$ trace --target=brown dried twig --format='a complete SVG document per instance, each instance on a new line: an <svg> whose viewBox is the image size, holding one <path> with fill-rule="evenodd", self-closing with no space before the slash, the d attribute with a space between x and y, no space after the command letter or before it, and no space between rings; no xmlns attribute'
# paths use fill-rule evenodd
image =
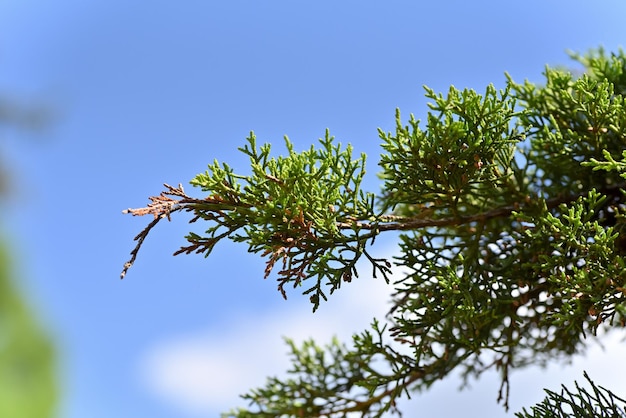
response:
<svg viewBox="0 0 626 418"><path fill-rule="evenodd" d="M176 188L167 184L164 184L166 191L161 192L159 196L153 196L149 198L152 201L145 207L134 209L129 208L121 212L125 214L130 214L134 216L142 216L152 214L154 218L134 239L138 243L131 252L131 257L124 265L120 278L124 278L129 268L133 265L139 251L145 239L151 230L161 219L166 218L171 221L170 214L180 210L188 210L185 204L192 203L197 203L198 199L193 199L186 195L181 184ZM169 196L176 196L181 199L175 199Z"/></svg>

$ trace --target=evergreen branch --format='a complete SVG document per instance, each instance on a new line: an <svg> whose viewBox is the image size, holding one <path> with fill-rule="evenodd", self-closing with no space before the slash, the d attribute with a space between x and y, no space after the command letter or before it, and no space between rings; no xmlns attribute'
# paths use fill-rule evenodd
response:
<svg viewBox="0 0 626 418"><path fill-rule="evenodd" d="M546 389L547 396L543 401L530 408L530 413L525 407L521 412L514 414L518 418L545 418L560 417L565 418L569 417L574 418L580 417L599 418L626 418L626 399L620 397L608 390L595 384L590 378L586 372L584 372L584 377L591 386L591 393L585 388L575 382L575 392L562 385L562 389L560 394Z"/></svg>
<svg viewBox="0 0 626 418"><path fill-rule="evenodd" d="M509 371L581 351L588 331L595 335L598 326L626 326L626 152L626 108L623 95L626 90L626 53L609 58L600 53L582 59L589 72L576 79L568 71L545 69L546 83L541 88L529 82L515 84L509 76L505 89L498 91L490 84L482 95L472 90L451 88L446 96L426 88L426 96L431 100L424 130L412 114L406 126L396 111L396 133L379 132L384 152L379 163L384 187L378 199L360 189L365 172L365 155L353 160L351 147L341 148L327 132L318 146L298 153L286 137L287 156L271 158L269 143L258 148L253 133L241 151L250 158L251 175L235 174L228 165L215 163L191 182L209 195L198 200L169 185L144 208L124 210L134 216L153 215L154 219L135 239L137 243L122 273L123 278L151 229L161 220L180 210L194 214L190 222L207 221L206 237L190 232L185 245L174 254L209 253L224 238L248 244L248 251L266 258L265 279L277 268L278 291L286 298L286 287L314 283L302 292L310 297L314 312L322 299L359 275L356 266L362 255L387 282L391 264L370 254L369 247L381 232L400 231L400 252L395 263L410 270L394 283L395 291L389 315L391 340L405 351L382 343L382 330L376 342L368 332L354 338L355 346L351 352L333 343L326 351L311 343L292 349L296 379L270 379L267 386L244 396L261 409L259 413L240 410L236 416L343 416L356 411L363 417L379 417L388 410L395 412L395 397L425 387L459 369L464 380L494 368L502 374L498 400L508 407ZM376 371L372 364L381 357L391 371L386 375Z"/></svg>
<svg viewBox="0 0 626 418"><path fill-rule="evenodd" d="M150 197L151 203L144 207L124 210L123 213L135 216L154 215L154 220L133 239L138 242L136 246L131 252L131 259L125 263L120 278L124 278L129 268L133 265L139 250L151 229L163 218L170 220L171 214L178 211L192 211L210 204L218 208L231 209L235 207L241 207L250 208L250 205L241 204L241 202L227 202L222 199L209 197L202 199L193 198L185 194L183 187L179 184L178 189L164 183L166 190L158 196ZM522 207L522 203L515 203L481 213L444 219L414 218L389 215L382 215L381 219L393 221L388 223L368 222L359 221L355 219L336 223L336 227L341 230L345 229L354 230L362 229L377 231L372 237L383 231L400 231L413 230L431 227L446 227L477 222L481 223L494 218L509 217L514 211L519 211ZM271 266L280 258L287 262L290 252L285 249L296 247L293 238L285 237L280 242L287 242L287 247L276 247L272 250L268 250L262 255L273 254L269 270L266 269L266 278L271 270ZM576 200L587 193L581 193L570 196L560 196L546 200L546 208L551 209ZM191 246L180 248L174 255L193 252L203 253L208 245L196 243ZM626 188L626 183L608 186L601 192L612 193ZM219 236L220 240L236 230L235 228ZM168 196L177 196L181 199L174 199ZM198 214L191 222L202 216ZM300 236L298 240L302 240L305 236ZM285 294L281 285L281 294ZM287 272L291 271L282 269Z"/></svg>
<svg viewBox="0 0 626 418"><path fill-rule="evenodd" d="M336 223L339 229L357 229L374 230L378 232L387 231L407 231L433 227L446 227L455 226L472 223L484 223L489 220L496 218L504 218L510 216L513 212L518 212L531 203L531 199L529 195L524 202L519 202L471 215L463 215L452 217L438 219L426 218L421 215L414 217L407 217L387 215L382 215L379 219L386 220L391 220L391 222L366 222L354 220ZM549 211L563 204L567 204L575 201L583 196L587 195L588 191L584 191L576 194L568 195L562 195L545 200L545 206ZM614 185L608 186L601 189L599 193L613 194L622 190L626 190L626 183L622 183Z"/></svg>
<svg viewBox="0 0 626 418"><path fill-rule="evenodd" d="M395 405L395 398L397 398L398 394L420 379L424 377L424 372L420 370L417 370L410 373L408 377L401 379L402 381L397 383L397 385L385 390L377 395L371 397L364 401L353 400L354 405L335 409L329 409L321 411L316 417L341 416L345 416L345 414L368 411L371 407L384 401L385 399L390 398L389 405Z"/></svg>

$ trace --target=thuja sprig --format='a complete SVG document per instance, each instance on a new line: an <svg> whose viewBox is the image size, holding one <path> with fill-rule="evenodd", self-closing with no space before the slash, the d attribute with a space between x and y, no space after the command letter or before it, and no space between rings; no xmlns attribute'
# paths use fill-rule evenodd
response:
<svg viewBox="0 0 626 418"><path fill-rule="evenodd" d="M590 378L586 372L584 372L584 377L591 386L590 390L582 386L575 382L575 390L571 390L563 385L560 393L550 390L545 390L547 395L545 399L536 405L531 407L529 412L525 407L521 412L514 414L518 418L551 418L555 417L566 418L586 417L595 418L626 418L626 399L619 396L609 390L595 384Z"/></svg>
<svg viewBox="0 0 626 418"><path fill-rule="evenodd" d="M122 278L135 260L137 253L149 231L162 218L169 218L174 211L193 212L192 223L202 219L210 225L203 235L191 232L185 237L190 244L177 250L174 255L195 253L209 255L216 244L224 238L247 243L249 252L259 253L267 259L265 274L266 279L278 265L278 290L286 297L285 285L292 284L295 288L312 277L314 283L305 290L316 310L321 298L326 299L325 284L331 293L357 275L356 263L363 255L372 264L374 274L380 273L386 280L390 265L388 261L371 256L367 248L368 243L373 241L377 233L375 229L374 196L360 189L365 170L365 154L353 160L351 145L344 149L326 132L319 149L313 147L302 152L295 152L292 142L285 138L288 155L270 158L271 146L267 144L257 147L255 135L251 134L240 151L249 157L252 173L248 175L237 174L226 164L212 163L206 172L198 175L190 182L209 195L202 199L191 198L180 186L176 188L166 185L166 191L152 199L148 207L124 211L138 216L150 214L156 218L136 238L138 243L122 273ZM368 221L368 228L362 232L361 221Z"/></svg>
<svg viewBox="0 0 626 418"><path fill-rule="evenodd" d="M384 329L376 321L373 325L374 333L366 332L356 337L357 351L349 349L335 338L323 348L310 339L299 345L287 338L293 367L287 373L289 377L282 379L273 377L267 379L266 386L254 389L242 397L250 403L250 409L234 409L221 417L275 417L280 416L311 417L349 416L351 412L363 417L381 418L387 412L400 413L395 402L403 394L408 394L406 387L422 377L424 373L418 369L397 371L397 358L400 354L393 355L382 344L382 335Z"/></svg>
<svg viewBox="0 0 626 418"><path fill-rule="evenodd" d="M493 192L504 187L508 192L517 190L511 175L515 166L513 155L523 132L511 125L516 114L514 98L510 97L510 87L499 92L491 84L483 96L470 89L458 90L452 86L446 96L438 95L432 90L426 87L426 96L432 100L425 130L420 127L420 122L411 115L408 126L402 124L399 111L396 112L396 129L395 133L379 131L379 135L383 141L382 147L386 152L381 156L382 177L385 182L382 206L394 210L396 214L434 218L469 215L507 202L493 200L503 195ZM511 202L521 196L506 193Z"/></svg>

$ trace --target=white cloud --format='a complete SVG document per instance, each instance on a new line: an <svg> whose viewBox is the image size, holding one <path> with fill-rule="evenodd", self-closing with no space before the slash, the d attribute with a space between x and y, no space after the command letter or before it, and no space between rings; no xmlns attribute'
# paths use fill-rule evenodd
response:
<svg viewBox="0 0 626 418"><path fill-rule="evenodd" d="M230 331L220 335L208 330L185 336L179 336L155 345L146 354L141 366L142 380L151 392L175 406L190 417L201 416L213 416L237 406L245 406L239 394L251 388L263 385L267 376L282 374L289 366L286 347L282 337L287 336L297 341L312 337L319 343L325 343L335 334L343 341L349 342L352 334L368 328L373 317L382 318L387 311L391 288L382 279L374 280L363 278L355 281L329 298L315 314L311 314L309 302L301 303L294 297L267 314L261 315L244 312L246 319L224 318ZM623 332L616 331L602 338L606 351L600 345L592 343L587 355L574 358L572 365L552 364L546 369L530 368L511 374L511 416L523 406L530 406L544 398L543 388L559 391L562 383L573 389L574 380L585 384L581 371L587 370L594 381L622 396L626 395L626 382L621 373L626 352ZM407 405L418 409L425 416L505 416L502 406L496 403L499 378L496 373L486 373L468 389L457 393L461 380L452 377L436 384L425 395L415 395Z"/></svg>
<svg viewBox="0 0 626 418"><path fill-rule="evenodd" d="M266 377L283 373L289 366L287 355L288 348L284 342L283 335L298 341L313 337L320 345L326 343L335 335L345 342L349 342L353 333L368 329L373 317L383 318L388 309L391 289L382 279L361 278L353 281L329 297L327 302L323 302L317 312L313 315L307 297L305 303L296 302L296 296L265 315L246 313L246 320L234 318L223 318L230 324L230 331L221 335L208 331L200 331L196 334L176 337L159 343L148 350L140 366L141 379L151 392L179 407L191 416L213 414L238 406L244 406L239 394L251 388L264 384Z"/></svg>

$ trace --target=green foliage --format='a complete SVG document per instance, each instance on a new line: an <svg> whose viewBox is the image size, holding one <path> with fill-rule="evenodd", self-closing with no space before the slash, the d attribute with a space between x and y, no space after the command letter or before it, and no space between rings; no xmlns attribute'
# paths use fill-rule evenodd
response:
<svg viewBox="0 0 626 418"><path fill-rule="evenodd" d="M355 262L363 255L387 279L389 261L373 258L368 247L377 235L390 231L400 231L400 251L394 263L409 270L393 284L395 292L385 327L375 321L370 330L354 336L352 348L334 342L324 348L307 341L301 348L291 344L293 367L287 379L269 378L267 385L244 396L251 408L232 411L229 416L344 416L353 411L366 418L396 411L396 398L426 387L457 369L466 380L494 368L502 374L499 398L508 408L509 370L573 355L584 350L586 340L602 326L607 329L626 326L626 235L624 214L626 199L626 110L624 104L626 57L623 52L608 57L602 50L575 57L587 70L577 77L567 70L546 68L544 85L514 82L510 77L500 92L490 85L484 94L452 87L445 96L426 88L426 96L432 100L424 129L412 114L405 126L397 110L395 132L379 131L383 152L379 163L384 187L378 197L359 189L365 172L365 156L352 161L351 148L341 149L327 133L320 146L297 154L287 140L288 156L271 159L269 144L257 149L253 134L241 151L250 157L252 175L236 175L227 165L216 162L191 182L209 195L198 200L171 186L145 208L127 210L134 215L152 214L156 219L135 239L139 241L123 273L131 266L146 234L158 221L176 211L188 211L211 225L204 236L191 233L187 238L191 244L176 253L208 253L224 237L248 244L249 251L268 257L265 278L279 261L278 286L285 297L284 284L304 285L315 310L326 296L321 285L328 284L331 293L356 275Z"/></svg>
<svg viewBox="0 0 626 418"><path fill-rule="evenodd" d="M335 145L327 132L319 150L313 148L297 154L289 140L285 138L288 153L286 157L270 158L270 145L266 144L257 149L254 133L249 136L247 145L239 150L249 157L253 174L245 176L235 174L228 165L214 162L205 173L195 177L190 183L211 194L211 202L194 206L195 216L213 224L206 232L208 239L192 233L186 238L193 244L180 250L187 253L194 251L208 256L216 242L225 237L248 244L248 251L269 257L265 274L267 278L276 262L283 265L278 273L279 289L286 298L284 286L291 282L295 288L311 277L317 282L303 292L309 296L316 310L321 298L327 299L321 284L326 280L331 293L357 274L355 264L363 254L369 258L374 268L385 276L389 270L388 265L370 257L366 249L367 239L373 239L373 234L361 231L357 221L374 219L374 195L359 188L365 172L365 154L353 161L351 145L342 150L340 145Z"/></svg>
<svg viewBox="0 0 626 418"><path fill-rule="evenodd" d="M15 274L11 261L11 255L5 238L0 238L0 417L23 418L47 418L53 416L57 400L57 383L55 377L55 357L51 340L33 315L32 309L27 305L15 285ZM21 108L15 103L0 98L0 125L14 124L22 128L40 128L49 119L43 109ZM5 196L8 175L3 169L0 162L0 198Z"/></svg>
<svg viewBox="0 0 626 418"><path fill-rule="evenodd" d="M56 388L53 364L54 353L50 341L37 324L30 311L21 299L13 286L9 258L3 245L0 250L0 417L43 418L52 416L56 402Z"/></svg>
<svg viewBox="0 0 626 418"><path fill-rule="evenodd" d="M446 98L426 87L426 96L432 100L425 131L418 126L420 122L411 115L408 126L402 126L400 111L396 112L396 134L379 131L386 153L381 156L382 177L385 181L383 189L384 194L380 203L385 209L393 208L398 215L427 217L434 219L472 215L488 208L507 203L493 199L499 197L493 193L494 188L505 188L515 190L514 185L508 186L512 173L511 166L516 144L522 136L518 130L510 127L515 115L515 99L510 97L510 86L499 94L493 86L488 86L484 97L472 90L459 91L452 86ZM511 201L519 196L510 196Z"/></svg>
<svg viewBox="0 0 626 418"><path fill-rule="evenodd" d="M522 413L516 413L516 417L521 418L563 418L567 417L612 418L622 418L626 417L626 400L617 396L609 390L596 386L585 372L584 376L591 386L592 393L575 383L576 391L572 392L564 386L560 394L546 389L547 396L542 402L532 407L530 413L524 407Z"/></svg>
<svg viewBox="0 0 626 418"><path fill-rule="evenodd" d="M405 390L403 385L398 383L390 385L387 376L372 366L384 363L389 366L395 363L386 350L371 351L367 356L359 356L335 339L325 347L320 347L313 340L304 341L301 347L296 346L293 341L286 339L291 351L293 367L289 372L294 378L285 379L269 378L266 387L253 390L242 397L254 403L262 402L263 406L262 410L253 412L242 409L235 410L224 416L267 417L286 416L305 417L324 416L354 412L375 414L379 415L387 411L397 411L394 404L379 402L389 396L395 397ZM357 345L367 339L367 344L380 344L382 333L378 328L378 324L373 324L377 334L378 343L373 343L372 335L367 332L357 339ZM419 374L413 373L405 377L406 381L416 379ZM379 358L380 353L385 355Z"/></svg>
<svg viewBox="0 0 626 418"><path fill-rule="evenodd" d="M326 296L322 285L328 285L330 294L357 275L356 263L364 255L372 265L374 277L379 272L386 280L391 266L388 261L371 257L365 245L376 237L375 223L361 223L365 221L376 220L373 194L364 192L360 187L365 171L365 154L353 161L351 145L343 150L327 132L326 137L320 141L321 149L312 148L300 153L295 152L290 141L285 137L288 153L286 157L270 158L271 146L267 144L257 148L255 135L251 133L247 145L239 150L249 157L252 170L250 175L236 175L227 164L212 163L206 172L195 177L190 183L211 194L203 199L194 199L186 195L183 189L170 187L160 196L151 198L153 202L146 208L127 211L136 215L153 214L156 220L136 238L139 242L131 260L126 264L122 277L133 262L138 249L150 228L163 218L178 210L194 212L193 223L200 219L210 224L204 236L192 232L186 237L190 244L175 253L201 253L208 257L217 242L225 238L248 244L248 251L267 257L266 278L270 275L276 263L281 266L278 272L278 289L286 299L285 285L292 284L295 289L311 278L315 283L303 292L310 295L314 311ZM181 197L180 202L168 196Z"/></svg>

